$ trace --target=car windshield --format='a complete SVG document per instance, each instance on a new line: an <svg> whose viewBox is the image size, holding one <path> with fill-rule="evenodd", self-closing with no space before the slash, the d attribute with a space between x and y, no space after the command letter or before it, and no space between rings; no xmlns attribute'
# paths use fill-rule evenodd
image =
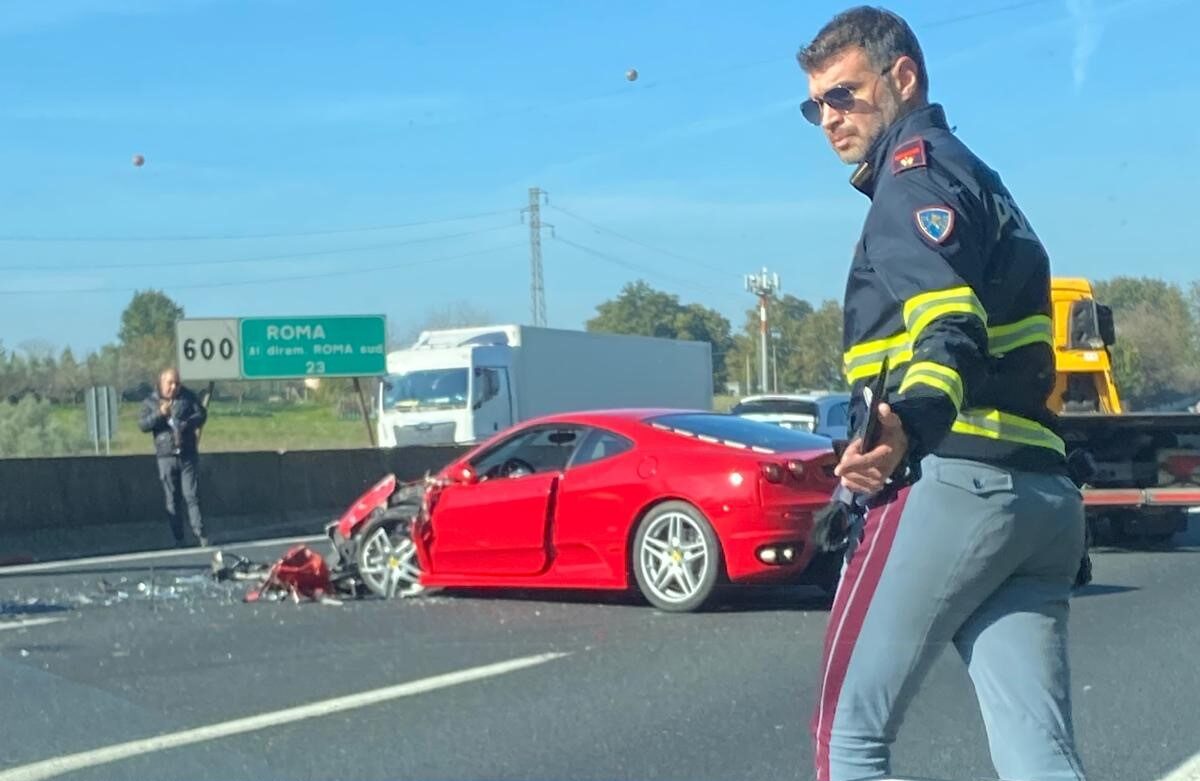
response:
<svg viewBox="0 0 1200 781"><path fill-rule="evenodd" d="M815 402L791 399L755 399L743 401L734 406L731 412L735 415L755 414L788 415L803 415L815 418L818 414L818 408Z"/></svg>
<svg viewBox="0 0 1200 781"><path fill-rule="evenodd" d="M737 416L712 413L671 413L648 418L647 423L693 436L714 438L718 440L781 452L828 449L830 444L827 438Z"/></svg>
<svg viewBox="0 0 1200 781"><path fill-rule="evenodd" d="M449 409L466 407L468 395L468 372L466 368L424 370L388 375L383 384L383 409Z"/></svg>

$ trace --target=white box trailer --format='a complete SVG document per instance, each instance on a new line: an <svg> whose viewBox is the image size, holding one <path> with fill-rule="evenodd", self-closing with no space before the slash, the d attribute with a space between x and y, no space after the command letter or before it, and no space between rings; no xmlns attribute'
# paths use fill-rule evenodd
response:
<svg viewBox="0 0 1200 781"><path fill-rule="evenodd" d="M658 407L711 410L713 401L711 344L704 342L510 325L423 332L411 348L388 354L388 374L381 386L378 402L379 443L385 447L412 444L467 444L480 441L516 423L550 414L586 410L637 407Z"/></svg>

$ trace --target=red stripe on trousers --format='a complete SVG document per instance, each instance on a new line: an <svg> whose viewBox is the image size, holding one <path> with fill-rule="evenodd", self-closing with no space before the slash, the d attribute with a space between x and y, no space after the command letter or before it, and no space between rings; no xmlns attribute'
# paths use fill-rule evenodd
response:
<svg viewBox="0 0 1200 781"><path fill-rule="evenodd" d="M814 740L814 756L818 781L830 781L830 759L828 749L838 701L852 654L892 546L910 488L906 487L900 490L892 501L868 513L863 541L856 549L837 592L826 632L822 670L822 687L810 726Z"/></svg>

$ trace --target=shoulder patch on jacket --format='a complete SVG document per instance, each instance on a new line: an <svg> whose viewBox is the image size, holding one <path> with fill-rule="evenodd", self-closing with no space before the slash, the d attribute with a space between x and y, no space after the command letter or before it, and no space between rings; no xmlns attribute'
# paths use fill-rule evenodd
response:
<svg viewBox="0 0 1200 781"><path fill-rule="evenodd" d="M901 143L897 146L892 158L892 173L895 174L915 168L927 166L926 143L920 136Z"/></svg>
<svg viewBox="0 0 1200 781"><path fill-rule="evenodd" d="M950 208L943 206L929 206L915 210L914 215L916 224L920 232L928 239L937 244L942 244L950 236L955 224L955 212Z"/></svg>

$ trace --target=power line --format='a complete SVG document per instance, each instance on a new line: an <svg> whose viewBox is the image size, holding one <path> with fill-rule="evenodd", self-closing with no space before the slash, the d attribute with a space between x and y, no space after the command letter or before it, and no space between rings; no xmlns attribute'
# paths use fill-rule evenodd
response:
<svg viewBox="0 0 1200 781"><path fill-rule="evenodd" d="M724 293L703 285L699 285L694 282L642 266L591 248L560 236L555 236L554 239L589 255L629 270L657 277L671 282L675 284L689 287L724 296Z"/></svg>
<svg viewBox="0 0 1200 781"><path fill-rule="evenodd" d="M432 264L478 256L525 246L523 242L519 242L453 255L370 267L343 269L331 272L258 278L251 280L236 280L166 286L170 290L205 289L281 283L348 276L348 275L386 271ZM51 289L0 290L0 295L62 295L80 293L133 292L140 288L134 287L97 287L65 290Z"/></svg>
<svg viewBox="0 0 1200 781"><path fill-rule="evenodd" d="M84 271L122 269L155 268L164 270L189 268L195 266L248 264L273 261L292 260L314 257L355 253L394 248L436 241L465 237L517 227L516 223L509 225L495 226L450 234L445 234L402 241L330 249L225 259L183 261L175 263L164 263L156 261L101 264L87 264L84 268L77 264L0 265L0 271L40 271L57 270Z"/></svg>
<svg viewBox="0 0 1200 781"><path fill-rule="evenodd" d="M717 267L700 260L654 246L640 240L593 222L572 211L551 203L550 207L598 231L606 233L648 250L720 273L727 273L727 269Z"/></svg>
<svg viewBox="0 0 1200 781"><path fill-rule="evenodd" d="M0 235L0 242L57 242L66 243L89 242L157 242L214 241L301 237L382 231L425 226L476 219L503 214L512 214L515 209L503 209L451 217L383 225L308 230L237 234L205 234L183 235L133 236L59 236L35 235Z"/></svg>
<svg viewBox="0 0 1200 781"><path fill-rule="evenodd" d="M961 22L968 21L983 17L1039 5L1045 5L1053 0L1025 0L1022 2L1018 2L953 17L935 20L919 26L925 29L932 29Z"/></svg>

